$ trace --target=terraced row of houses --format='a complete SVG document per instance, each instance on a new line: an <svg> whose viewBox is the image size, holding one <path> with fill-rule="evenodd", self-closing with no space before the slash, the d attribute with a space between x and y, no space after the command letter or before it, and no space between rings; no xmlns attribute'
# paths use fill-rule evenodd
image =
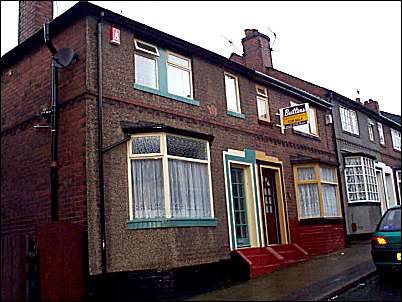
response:
<svg viewBox="0 0 402 302"><path fill-rule="evenodd" d="M371 233L385 209L401 203L400 116L380 111L377 101L353 100L273 68L269 37L253 29L245 29L242 57L234 53L229 59L190 43L82 0L51 22L47 31L43 28L44 18L53 19L52 1L20 1L19 45L1 57L1 249L1 295L4 300L105 298L122 299L129 297L159 297L219 284L231 275L242 274L254 278L310 257L342 249L349 238ZM280 108L309 103L307 124L283 129L279 114ZM42 38L48 34L47 44Z"/></svg>

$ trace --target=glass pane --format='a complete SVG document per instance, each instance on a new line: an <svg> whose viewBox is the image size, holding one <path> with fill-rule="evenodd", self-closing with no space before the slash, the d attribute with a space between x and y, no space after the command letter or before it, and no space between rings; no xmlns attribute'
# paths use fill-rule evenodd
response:
<svg viewBox="0 0 402 302"><path fill-rule="evenodd" d="M338 205L336 189L336 185L322 184L323 203L324 211L324 215L327 216L340 216Z"/></svg>
<svg viewBox="0 0 402 302"><path fill-rule="evenodd" d="M207 143L204 141L196 140L188 138L170 135L167 135L167 154L170 155L182 157L206 160L208 159L207 150Z"/></svg>
<svg viewBox="0 0 402 302"><path fill-rule="evenodd" d="M318 193L318 188L317 184L306 184L302 185L298 185L299 192L300 198L300 218L319 217L320 215L320 211Z"/></svg>
<svg viewBox="0 0 402 302"><path fill-rule="evenodd" d="M146 86L153 88L157 88L156 64L156 63L155 59L153 59L136 54L135 55L135 82L138 84Z"/></svg>
<svg viewBox="0 0 402 302"><path fill-rule="evenodd" d="M149 218L164 217L164 202L163 183L162 160L158 160L131 160L132 168L132 190L133 206L134 218Z"/></svg>
<svg viewBox="0 0 402 302"><path fill-rule="evenodd" d="M309 108L309 119L310 133L314 134L318 134L316 120L316 112L313 108Z"/></svg>
<svg viewBox="0 0 402 302"><path fill-rule="evenodd" d="M171 200L172 217L186 217L193 218L210 217L211 214L210 207L208 164L169 159L168 163L169 167L170 201Z"/></svg>
<svg viewBox="0 0 402 302"><path fill-rule="evenodd" d="M238 112L240 111L238 107L238 101L236 83L236 78L226 75L225 76L225 85L226 91L227 109L231 111Z"/></svg>
<svg viewBox="0 0 402 302"><path fill-rule="evenodd" d="M160 153L160 137L158 136L146 136L144 137L139 137L133 138L132 143L132 153L135 154L159 153Z"/></svg>
<svg viewBox="0 0 402 302"><path fill-rule="evenodd" d="M188 59L184 59L175 55L171 54L169 54L168 57L168 61L180 66L187 68L189 68L189 61Z"/></svg>
<svg viewBox="0 0 402 302"><path fill-rule="evenodd" d="M267 100L263 98L257 97L257 101L258 115L260 119L267 119Z"/></svg>
<svg viewBox="0 0 402 302"><path fill-rule="evenodd" d="M168 65L167 69L168 75L168 91L169 93L177 95L188 98L191 98L191 87L190 83L191 79L190 76L190 71L185 70L175 67L171 65Z"/></svg>
<svg viewBox="0 0 402 302"><path fill-rule="evenodd" d="M336 171L334 168L328 167L322 166L324 167L320 167L320 172L321 180L323 181L336 182Z"/></svg>
<svg viewBox="0 0 402 302"><path fill-rule="evenodd" d="M144 50L145 50L152 53L157 54L158 54L157 49L155 46L152 46L144 43L137 40L136 42L138 47L137 48L137 49Z"/></svg>
<svg viewBox="0 0 402 302"><path fill-rule="evenodd" d="M315 172L314 168L310 167L308 168L299 168L297 169L298 173L298 179L301 180L315 180L316 178Z"/></svg>

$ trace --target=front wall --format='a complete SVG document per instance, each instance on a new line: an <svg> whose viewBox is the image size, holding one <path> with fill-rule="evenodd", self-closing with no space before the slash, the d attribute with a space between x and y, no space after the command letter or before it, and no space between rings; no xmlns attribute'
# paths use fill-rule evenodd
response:
<svg viewBox="0 0 402 302"><path fill-rule="evenodd" d="M111 46L107 41L110 25L104 24L103 58L104 62L104 145L108 146L124 138L119 121L137 122L141 121L161 123L174 127L213 135L214 139L211 145L211 167L215 216L218 220L217 227L172 228L159 229L129 230L127 226L128 217L127 158L126 144L122 144L105 154L106 216L108 272L173 267L212 262L229 258L229 245L223 160L223 151L230 149L242 150L246 149L262 151L271 156L278 157L283 163L284 178L291 239L313 254L327 252L344 246L342 219L330 224L323 221L302 227L298 222L292 168L290 157L300 155L327 160L336 161L332 125L325 125L325 114L331 112L317 108L320 139L307 138L287 130L285 135L281 134L279 128L274 125L279 122L275 113L282 107L289 106L290 101L304 102L274 88L269 89L271 125L258 124L255 91L255 83L231 71L207 62L195 55L192 59L194 98L200 101L200 107L183 103L131 88L134 81L133 36L121 27L121 46ZM98 206L96 201L97 191L96 183L88 187L88 202L90 274L100 273L100 256ZM247 119L227 116L224 85L224 70L239 76L241 108ZM95 176L96 159L93 154L95 150L96 134L96 103L94 98L87 106L88 129L87 138L87 172ZM89 87L96 88L96 79L94 71L94 47L88 58L90 74L88 80ZM306 237L312 231L315 235L315 248ZM89 32L94 32L95 20L89 20ZM89 36L88 46L95 47L95 37ZM332 235L336 240L329 239Z"/></svg>

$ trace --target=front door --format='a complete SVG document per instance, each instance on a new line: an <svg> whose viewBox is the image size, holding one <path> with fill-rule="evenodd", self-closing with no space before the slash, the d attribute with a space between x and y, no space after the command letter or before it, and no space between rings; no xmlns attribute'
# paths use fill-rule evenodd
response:
<svg viewBox="0 0 402 302"><path fill-rule="evenodd" d="M376 170L377 184L378 186L379 198L381 205L381 215L383 215L387 209L387 204L385 192L385 188L383 175L382 170Z"/></svg>
<svg viewBox="0 0 402 302"><path fill-rule="evenodd" d="M273 170L262 168L262 199L265 218L264 220L267 240L267 244L277 244L281 243L279 223L279 215L275 178L275 173Z"/></svg>
<svg viewBox="0 0 402 302"><path fill-rule="evenodd" d="M234 210L235 225L237 245L239 247L245 246L249 246L250 244L248 227L247 212L246 194L245 187L245 180L244 169L240 168L236 168L232 167L231 170L232 199Z"/></svg>

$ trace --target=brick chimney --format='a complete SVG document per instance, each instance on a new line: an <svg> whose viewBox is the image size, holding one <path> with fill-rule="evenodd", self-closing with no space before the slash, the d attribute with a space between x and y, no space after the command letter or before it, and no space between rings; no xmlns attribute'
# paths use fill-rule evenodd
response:
<svg viewBox="0 0 402 302"><path fill-rule="evenodd" d="M42 28L46 20L52 21L53 17L53 1L19 1L19 10L18 33L18 45L24 41L36 32Z"/></svg>
<svg viewBox="0 0 402 302"><path fill-rule="evenodd" d="M373 111L379 113L380 111L378 102L371 99L368 99L370 100L364 102L364 106Z"/></svg>
<svg viewBox="0 0 402 302"><path fill-rule="evenodd" d="M245 36L242 40L243 50L243 55L240 57L239 55L233 54L230 57L230 61L231 60L244 65L249 68L265 73L267 67L272 67L272 59L271 54L270 41L269 37L261 33L259 33L257 29L245 29Z"/></svg>

